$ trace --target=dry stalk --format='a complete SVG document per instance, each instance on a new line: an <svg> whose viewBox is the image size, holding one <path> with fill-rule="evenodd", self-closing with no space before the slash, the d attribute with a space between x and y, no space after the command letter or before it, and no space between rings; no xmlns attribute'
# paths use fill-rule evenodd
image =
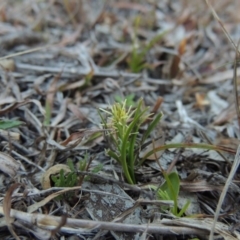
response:
<svg viewBox="0 0 240 240"><path fill-rule="evenodd" d="M146 231L149 233L163 234L170 235L177 235L181 234L186 235L190 234L201 235L205 235L209 233L209 231L195 228L191 227L184 227L168 226L161 224L141 224L143 225L128 224L109 222L99 221L83 220L71 218L67 218L65 226L58 230L62 232L74 234L80 234L84 232L89 232L89 230L106 230L124 232L134 232L132 233L140 232L142 233ZM11 208L10 216L34 225L35 224L43 229L52 230L56 228L62 222L62 218L60 217L41 214L31 213L27 213L12 209ZM4 207L0 206L0 213L3 214L3 208Z"/></svg>

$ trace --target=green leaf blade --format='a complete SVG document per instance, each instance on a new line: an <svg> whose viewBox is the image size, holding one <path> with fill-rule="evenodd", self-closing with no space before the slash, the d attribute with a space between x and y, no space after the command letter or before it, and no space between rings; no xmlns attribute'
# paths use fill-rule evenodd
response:
<svg viewBox="0 0 240 240"><path fill-rule="evenodd" d="M16 127L18 127L23 124L23 122L16 120L0 120L0 129L6 130L9 129Z"/></svg>

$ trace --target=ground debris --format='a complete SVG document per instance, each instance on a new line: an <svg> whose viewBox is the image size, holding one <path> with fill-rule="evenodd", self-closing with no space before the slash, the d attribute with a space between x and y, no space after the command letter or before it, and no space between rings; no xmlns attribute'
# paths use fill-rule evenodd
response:
<svg viewBox="0 0 240 240"><path fill-rule="evenodd" d="M234 62L240 31L238 25L239 2L226 0L193 2L181 0L177 1L97 1L93 0L41 1L20 0L16 1L5 1L0 4L0 196L1 201L0 239L11 239L11 232L15 237L43 239L70 239L76 237L80 239L170 239L208 239L220 196L229 177L240 138L236 103L239 99L238 95L239 87L234 88L232 83ZM218 146L217 150L172 147L149 155L142 166L135 166L136 184L131 186L127 183L120 165L105 154L105 150L113 147L103 128L98 109L108 109L114 102L126 99L126 103L134 107L141 97L154 116L161 111L163 115L161 121L139 151L141 159L149 151L167 144L181 143L189 146L206 143ZM236 174L230 183L216 223L215 234L225 239L239 239L240 210L238 205L240 191L239 170L236 166ZM185 215L194 215L194 218L175 218L172 213L163 210L163 206L172 207L174 200L159 200L152 186L158 189L165 182L163 172L176 171L180 179L179 208L189 199L192 203ZM66 188L54 186L53 177L57 172L47 172L55 166L63 166L77 178L77 186ZM41 186L41 179L46 173L48 180L47 187ZM236 67L236 82L239 86L240 68ZM140 129L139 134L145 134L146 125Z"/></svg>

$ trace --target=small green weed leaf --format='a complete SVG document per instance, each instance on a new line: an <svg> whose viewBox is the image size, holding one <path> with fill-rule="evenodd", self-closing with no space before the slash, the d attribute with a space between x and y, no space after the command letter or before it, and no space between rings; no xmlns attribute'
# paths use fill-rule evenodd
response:
<svg viewBox="0 0 240 240"><path fill-rule="evenodd" d="M59 182L61 187L65 187L66 183L65 185L65 180L64 171L62 168L59 173L60 177L59 178L60 182Z"/></svg>
<svg viewBox="0 0 240 240"><path fill-rule="evenodd" d="M98 165L94 167L91 171L93 173L97 173L102 170L103 166L103 164L98 164ZM89 176L85 176L85 178L83 178L87 181L90 181L91 177Z"/></svg>
<svg viewBox="0 0 240 240"><path fill-rule="evenodd" d="M139 73L140 72L144 69L145 59L145 54L142 53L144 52L137 52L140 50L134 46L132 50L131 54L127 62L129 67L131 71L131 72L135 73Z"/></svg>
<svg viewBox="0 0 240 240"><path fill-rule="evenodd" d="M171 200L177 199L179 193L180 185L180 180L178 174L175 172L171 172L170 174L164 173L164 177L166 181L165 182L160 188L162 191L166 191L170 197Z"/></svg>
<svg viewBox="0 0 240 240"><path fill-rule="evenodd" d="M54 183L55 186L58 187L59 187L58 184L59 178L56 176L53 175L52 174L51 179Z"/></svg>
<svg viewBox="0 0 240 240"><path fill-rule="evenodd" d="M85 171L87 168L88 156L89 158L88 153L85 154L83 159L79 160L79 170L81 171Z"/></svg>
<svg viewBox="0 0 240 240"><path fill-rule="evenodd" d="M163 191L162 189L159 189L157 193L159 198L163 200L172 200L169 195L167 191Z"/></svg>
<svg viewBox="0 0 240 240"><path fill-rule="evenodd" d="M0 120L0 129L3 129L4 130L12 128L17 127L23 124L23 122L16 120Z"/></svg>
<svg viewBox="0 0 240 240"><path fill-rule="evenodd" d="M121 96L117 95L116 94L114 98L116 102L120 103L124 100L123 99Z"/></svg>
<svg viewBox="0 0 240 240"><path fill-rule="evenodd" d="M56 176L52 175L51 178L54 183L54 186L57 187L65 187L64 182L64 171L65 170L61 169L58 176Z"/></svg>
<svg viewBox="0 0 240 240"><path fill-rule="evenodd" d="M75 186L77 181L77 177L75 173L73 172L74 173L70 173L66 176L65 183L66 187L71 187Z"/></svg>
<svg viewBox="0 0 240 240"><path fill-rule="evenodd" d="M58 176L51 176L52 181L54 182L54 186L57 187L71 187L76 186L77 180L77 176L75 172L68 173L67 175L64 174L64 170L62 169L61 169ZM56 200L62 200L64 195L68 198L72 196L72 193L69 193L61 195L57 197L56 196Z"/></svg>
<svg viewBox="0 0 240 240"><path fill-rule="evenodd" d="M90 86L91 85L91 81L94 75L94 72L92 68L91 71L86 75L84 79L85 79L85 82L84 87Z"/></svg>
<svg viewBox="0 0 240 240"><path fill-rule="evenodd" d="M134 100L135 94L132 93L126 96L125 97L126 103L126 107L136 106L136 102ZM121 96L117 95L115 97L115 101L119 103L124 102L124 100Z"/></svg>
<svg viewBox="0 0 240 240"><path fill-rule="evenodd" d="M174 205L170 210L175 216L180 217L185 213L190 204L190 201L187 201L187 202L182 209L178 212L178 198L180 187L180 180L178 174L175 172L168 174L164 172L163 174L166 181L165 182L157 191L157 197L162 200L172 200L174 201ZM162 210L166 210L166 208L162 208Z"/></svg>
<svg viewBox="0 0 240 240"><path fill-rule="evenodd" d="M177 215L179 217L183 217L181 216L185 213L189 206L191 202L188 200L184 205L183 207Z"/></svg>
<svg viewBox="0 0 240 240"><path fill-rule="evenodd" d="M75 168L72 160L71 159L67 159L67 164L72 172L76 171L75 170Z"/></svg>
<svg viewBox="0 0 240 240"><path fill-rule="evenodd" d="M75 172L68 173L67 175L64 174L64 170L62 169L61 169L58 176L56 176L52 175L51 178L54 183L54 186L57 187L72 187L76 185L77 181L77 176Z"/></svg>
<svg viewBox="0 0 240 240"><path fill-rule="evenodd" d="M81 160L79 162L79 170L81 171L85 171L86 169L87 164L87 160L85 159Z"/></svg>

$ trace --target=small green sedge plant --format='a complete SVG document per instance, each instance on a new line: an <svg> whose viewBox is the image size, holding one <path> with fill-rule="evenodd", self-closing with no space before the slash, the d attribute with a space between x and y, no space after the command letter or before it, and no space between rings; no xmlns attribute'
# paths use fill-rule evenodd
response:
<svg viewBox="0 0 240 240"><path fill-rule="evenodd" d="M193 148L209 150L222 151L235 154L236 150L221 146L217 146L209 144L199 143L176 143L158 146L155 147L147 153L141 159L139 156L140 151L144 145L145 141L147 140L151 133L159 122L162 116L162 113L157 113L151 120L151 114L148 113L148 108L143 106L143 101L142 99L137 103L135 108L126 106L126 100L122 102L118 102L112 105L109 110L99 109L107 114L107 118L103 117L100 111L99 112L105 131L105 134L108 140L109 145L109 149L106 150L106 154L116 160L122 167L124 175L129 184L135 184L136 182L134 169L144 163L147 158L156 152L173 148ZM149 122L147 128L143 134L139 133L140 128L145 122Z"/></svg>
<svg viewBox="0 0 240 240"><path fill-rule="evenodd" d="M172 200L174 203L173 207L169 208L164 206L165 207L161 207L162 212L163 211L170 210L171 213L177 217L182 217L185 213L190 204L190 202L188 199L187 201L184 205L182 209L179 210L178 207L178 199L180 187L180 180L178 174L175 172L167 173L164 171L163 170L163 174L165 181L162 186L158 189L154 186L149 186L152 188L156 191L156 195L159 200Z"/></svg>
<svg viewBox="0 0 240 240"><path fill-rule="evenodd" d="M159 34L154 37L147 43L140 46L137 39L136 34L138 27L139 29L139 24L142 18L138 17L135 22L134 34L132 48L129 58L127 59L127 63L130 70L130 71L134 73L138 73L142 71L143 69L148 67L147 63L146 62L146 56L147 54L153 46L163 38L167 32L166 31Z"/></svg>
<svg viewBox="0 0 240 240"><path fill-rule="evenodd" d="M108 110L100 109L103 111L109 116L105 119L99 111L99 114L103 123L104 128L106 131L106 135L109 140L110 148L106 150L106 154L114 159L121 164L123 171L125 177L130 184L136 184L135 176L135 172L134 168L139 162L139 154L141 147L149 136L152 131L156 126L159 122L162 116L162 113L159 113L150 121L151 114L148 113L148 108L143 106L143 100L141 99L137 104L136 108L134 110L131 106L126 108L126 100L122 102L118 102L111 106L109 112ZM147 121L145 120L150 120L147 128L143 134L139 134L140 127Z"/></svg>
<svg viewBox="0 0 240 240"><path fill-rule="evenodd" d="M64 171L65 170L61 169L58 175L59 176L51 176L52 181L54 182L54 186L57 187L71 187L76 186L77 180L77 176L75 172L71 172L65 175Z"/></svg>
<svg viewBox="0 0 240 240"><path fill-rule="evenodd" d="M68 165L71 171L72 172L67 173L66 174L62 168L59 173L59 174L55 176L51 176L51 180L53 181L54 187L73 187L79 185L81 177L82 176L78 176L77 172L72 160L70 159L67 160L67 165ZM81 171L85 171L87 170L88 162L88 154L85 154L84 159L79 160L79 166L78 170ZM92 173L96 173L99 172L102 168L103 167L102 164L99 164L91 170ZM90 178L89 176L85 176L84 180L88 181ZM62 196L58 197L56 198L58 199L62 199ZM70 192L69 198L70 197L72 196Z"/></svg>

